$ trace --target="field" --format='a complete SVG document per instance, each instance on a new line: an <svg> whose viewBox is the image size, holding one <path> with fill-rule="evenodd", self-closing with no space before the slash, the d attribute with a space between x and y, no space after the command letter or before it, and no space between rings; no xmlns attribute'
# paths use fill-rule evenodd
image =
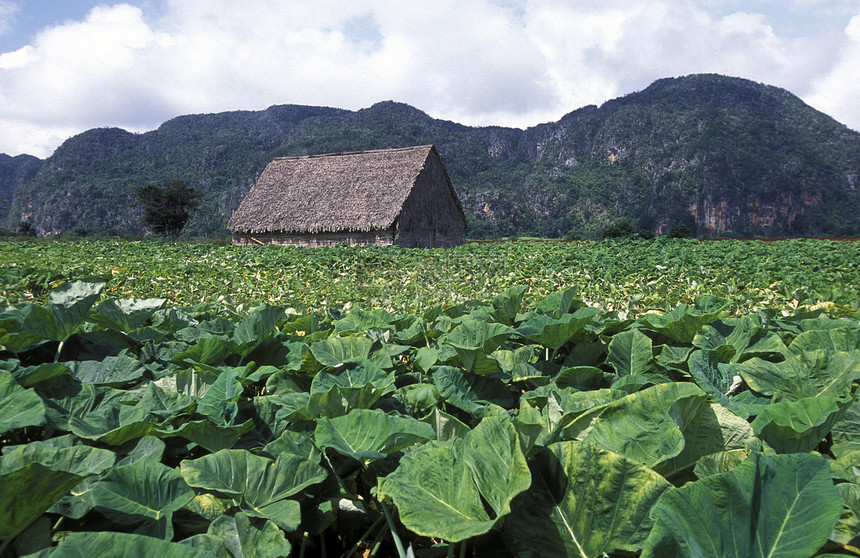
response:
<svg viewBox="0 0 860 558"><path fill-rule="evenodd" d="M467 300L487 301L512 286L529 285L526 304L561 289L576 288L577 297L600 309L642 313L652 310L666 311L703 293L730 299L733 312L748 313L767 308L781 310L829 302L856 311L860 297L860 243L810 240L701 242L694 240L663 239L655 241L581 242L518 242L467 245L449 250L403 250L374 247L337 247L321 250L281 247L259 247L254 250L209 244L92 241L70 242L0 242L0 306L45 300L46 293L66 280L95 275L108 279L107 295L119 298L166 298L170 304L189 305L212 302L233 306L263 303L314 309L347 303L364 308L383 308L392 312L417 312L437 304L457 304Z"/></svg>
<svg viewBox="0 0 860 558"><path fill-rule="evenodd" d="M0 243L0 369L0 556L120 556L132 551L144 556L441 556L654 557L689 556L860 556L860 406L856 403L860 366L860 243L807 240L768 242L658 240L474 244L443 251L347 247L312 249L97 241Z"/></svg>

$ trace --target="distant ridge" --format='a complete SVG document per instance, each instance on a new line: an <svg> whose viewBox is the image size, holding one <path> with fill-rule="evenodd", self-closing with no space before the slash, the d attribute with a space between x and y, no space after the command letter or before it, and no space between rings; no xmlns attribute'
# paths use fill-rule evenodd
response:
<svg viewBox="0 0 860 558"><path fill-rule="evenodd" d="M493 238L511 235L592 239L619 218L659 235L682 223L701 236L787 237L791 236L860 236L860 134L811 107L786 90L738 78L707 74L657 80L646 89L594 106L580 108L555 121L523 130L503 127L471 127L431 117L410 105L387 100L358 111L284 104L261 111L241 111L177 117L142 135L114 128L92 129L67 140L47 159L0 156L0 226L13 231L25 220L41 234L145 234L133 195L138 186L178 177L204 193L201 206L186 228L186 235L201 236L224 233L226 221L267 163L274 157L434 144L440 152L469 219L468 238Z"/></svg>

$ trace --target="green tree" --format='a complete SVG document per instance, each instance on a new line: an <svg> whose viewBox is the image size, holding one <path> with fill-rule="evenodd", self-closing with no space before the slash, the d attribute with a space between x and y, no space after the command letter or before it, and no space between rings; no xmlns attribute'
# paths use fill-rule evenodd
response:
<svg viewBox="0 0 860 558"><path fill-rule="evenodd" d="M190 217L190 213L198 206L201 195L199 191L187 186L186 182L180 180L171 179L163 181L162 186L148 185L138 188L137 195L139 203L143 208L143 223L151 228L154 233L169 235L176 239Z"/></svg>
<svg viewBox="0 0 860 558"><path fill-rule="evenodd" d="M688 225L684 224L679 224L672 227L669 231L667 236L670 238L690 238L692 235L692 231Z"/></svg>

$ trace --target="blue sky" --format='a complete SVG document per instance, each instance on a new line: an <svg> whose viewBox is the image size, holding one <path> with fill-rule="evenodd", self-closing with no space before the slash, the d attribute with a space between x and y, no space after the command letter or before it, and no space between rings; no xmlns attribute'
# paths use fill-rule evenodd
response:
<svg viewBox="0 0 860 558"><path fill-rule="evenodd" d="M661 77L713 72L742 77L787 89L857 131L860 125L860 0L435 0L428 2L393 0L144 0L124 2L73 0L0 0L0 153L48 156L66 138L93 127L116 126L141 133L181 114L263 109L274 104L306 104L358 109L389 99L406 102L433 116L471 125L531 126L556 119L573 110L642 89Z"/></svg>

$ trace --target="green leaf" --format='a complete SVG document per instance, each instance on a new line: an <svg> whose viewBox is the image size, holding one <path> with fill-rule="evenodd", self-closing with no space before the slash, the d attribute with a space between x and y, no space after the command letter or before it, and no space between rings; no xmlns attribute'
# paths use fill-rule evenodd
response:
<svg viewBox="0 0 860 558"><path fill-rule="evenodd" d="M218 337L204 337L185 350L176 354L172 357L172 361L176 363L198 363L213 366L220 366L225 364L230 356L235 354L236 346L231 342Z"/></svg>
<svg viewBox="0 0 860 558"><path fill-rule="evenodd" d="M207 533L220 539L226 547L232 558L282 558L291 555L291 547L284 534L272 521L266 521L261 525L250 520L246 514L239 512L234 516L222 515L211 523Z"/></svg>
<svg viewBox="0 0 860 558"><path fill-rule="evenodd" d="M276 511L283 510L282 506L270 507L275 503L296 494L306 487L323 481L327 476L327 471L318 464L321 456L317 451L311 456L284 451L279 453L276 459L255 455L245 450L231 450L220 451L194 460L183 460L180 465L182 476L190 486L223 493L234 498L246 513L279 521Z"/></svg>
<svg viewBox="0 0 860 558"><path fill-rule="evenodd" d="M116 454L109 450L83 445L76 445L68 447L55 447L46 442L31 442L31 443L13 448L5 448L0 464L0 473L8 473L24 467L30 463L36 462L53 471L63 471L83 477L92 474L100 474L113 466L116 459Z"/></svg>
<svg viewBox="0 0 860 558"><path fill-rule="evenodd" d="M493 309L491 315L502 324L509 326L513 326L522 305L523 298L529 287L526 285L518 285L510 288L495 297L491 302Z"/></svg>
<svg viewBox="0 0 860 558"><path fill-rule="evenodd" d="M822 396L818 397L810 397L797 400L786 400L766 406L753 421L752 426L758 436L779 453L811 452L823 440L832 427L841 417L848 405L845 401L834 397Z"/></svg>
<svg viewBox="0 0 860 558"><path fill-rule="evenodd" d="M755 436L753 429L748 422L719 404L713 403L706 399L693 397L680 400L674 404L670 410L670 414L684 436L684 448L678 455L654 466L656 471L668 478L695 465L701 457L720 452L761 448L761 443Z"/></svg>
<svg viewBox="0 0 860 558"><path fill-rule="evenodd" d="M709 325L705 325L692 341L693 345L704 350L717 350L721 347L729 346L734 350L732 356L726 361L737 362L752 357L768 358L777 355L787 354L788 350L779 336L775 333L762 328L751 318L747 316L737 318L729 318L716 321Z"/></svg>
<svg viewBox="0 0 860 558"><path fill-rule="evenodd" d="M75 558L93 556L116 557L120 558L145 557L172 558L210 558L214 556L208 551L177 543L169 542L148 536L136 534L102 531L100 532L75 532L65 537L55 549L48 555L52 558Z"/></svg>
<svg viewBox="0 0 860 558"><path fill-rule="evenodd" d="M719 354L714 350L696 350L690 355L688 363L689 372L697 385L715 401L730 409L741 417L745 418L758 413L759 409L755 406L745 404L730 395L741 388L740 376L736 374L736 369L720 361ZM765 400L764 405L769 404L769 400Z"/></svg>
<svg viewBox="0 0 860 558"><path fill-rule="evenodd" d="M330 448L359 460L379 459L411 445L433 439L435 435L432 427L415 419L388 415L380 410L355 409L347 415L330 419L322 418L317 421L314 438L320 448Z"/></svg>
<svg viewBox="0 0 860 558"><path fill-rule="evenodd" d="M577 289L573 288L569 288L563 290L554 292L548 295L535 306L535 312L547 315L554 318L559 318L566 314L570 313L575 306L583 304L577 299Z"/></svg>
<svg viewBox="0 0 860 558"><path fill-rule="evenodd" d="M680 454L685 444L684 434L675 421L677 412L673 413L673 408L682 400L692 398L706 400L705 394L692 383L668 383L657 385L629 395L600 407L595 408L578 417L562 431L564 439L574 439L590 441L602 448L619 453L651 467L670 460Z"/></svg>
<svg viewBox="0 0 860 558"><path fill-rule="evenodd" d="M115 521L134 524L148 519L167 524L165 537L172 537L171 515L194 499L195 493L185 482L179 472L158 462L143 460L129 465L114 468L96 484L89 493L90 504Z"/></svg>
<svg viewBox="0 0 860 558"><path fill-rule="evenodd" d="M440 538L453 543L488 532L500 518L510 513L510 504L514 497L528 488L531 483L531 476L519 443L517 434L512 424L498 417L488 417L462 438L449 443L428 443L407 454L395 471L382 480L378 491L380 499L391 498L397 507L402 522L407 528L420 535Z"/></svg>
<svg viewBox="0 0 860 558"><path fill-rule="evenodd" d="M10 473L0 475L0 539L12 538L24 529L84 478L68 472L51 470L38 463L31 463L22 468Z"/></svg>
<svg viewBox="0 0 860 558"><path fill-rule="evenodd" d="M72 374L80 382L102 385L123 384L142 378L146 370L140 361L124 351L116 356L107 356L101 361L88 360L65 362Z"/></svg>
<svg viewBox="0 0 860 558"><path fill-rule="evenodd" d="M111 330L128 333L141 328L151 320L155 312L163 308L168 299L132 299L108 300L100 303L90 317L91 321Z"/></svg>
<svg viewBox="0 0 860 558"><path fill-rule="evenodd" d="M645 545L643 558L670 556L688 556L722 558L789 558L811 556L826 542L842 511L842 502L832 482L828 463L823 457L807 454L776 455L770 456L755 453L730 472L706 477L678 489L666 491L656 503L651 513L655 526Z"/></svg>
<svg viewBox="0 0 860 558"><path fill-rule="evenodd" d="M246 355L252 348L257 346L267 339L272 337L277 332L276 325L285 318L285 313L283 308L274 306L263 305L244 317L236 327L233 334L233 341L242 346L246 347L241 351Z"/></svg>
<svg viewBox="0 0 860 558"><path fill-rule="evenodd" d="M23 387L31 387L43 381L59 376L70 374L69 368L63 364L59 363L43 363L36 366L20 366L10 370L15 379L19 381Z"/></svg>
<svg viewBox="0 0 860 558"><path fill-rule="evenodd" d="M514 330L503 324L484 321L469 317L465 317L458 326L441 338L440 342L443 342L455 348L470 351L480 350L486 355L495 350L513 334Z"/></svg>
<svg viewBox="0 0 860 558"><path fill-rule="evenodd" d="M58 287L49 294L47 308L41 307L29 315L22 324L22 330L38 334L44 338L59 341L64 341L76 330L86 317L90 309L101 294L106 284L106 280L99 278L89 278L66 283Z"/></svg>
<svg viewBox="0 0 860 558"><path fill-rule="evenodd" d="M15 429L31 426L43 426L46 422L46 409L42 399L35 391L21 387L9 372L0 370L0 408L2 412L0 416L0 435Z"/></svg>
<svg viewBox="0 0 860 558"><path fill-rule="evenodd" d="M203 420L189 421L174 429L159 428L154 431L163 437L178 436L201 446L211 452L232 448L242 436L254 428L254 421L250 419L240 424L232 425L217 425L209 420Z"/></svg>
<svg viewBox="0 0 860 558"><path fill-rule="evenodd" d="M633 329L613 336L608 347L608 354L605 362L612 367L619 376L642 374L649 370L654 360L652 342L650 338L637 329Z"/></svg>
<svg viewBox="0 0 860 558"><path fill-rule="evenodd" d="M828 396L839 397L843 396L849 391L851 386L860 376L860 351L849 352L829 352L825 350L817 350L799 354L784 361L776 363L754 358L736 366L735 372L740 374L749 387L762 394L775 397L796 400L808 397Z"/></svg>
<svg viewBox="0 0 860 558"><path fill-rule="evenodd" d="M528 555L545 556L570 556L597 558L617 550L634 551L640 549L651 528L649 513L653 504L671 485L657 473L616 453L602 450L586 442L562 442L551 445L536 457L532 470L533 483L530 490L522 494L514 501L512 514L506 522L503 537L512 543L513 549Z"/></svg>
<svg viewBox="0 0 860 558"><path fill-rule="evenodd" d="M833 426L831 430L833 441L832 452L837 458L852 451L860 451L860 403L856 400L846 408L841 417Z"/></svg>
<svg viewBox="0 0 860 558"><path fill-rule="evenodd" d="M564 314L557 318L542 314L533 314L516 329L517 334L550 349L556 350L573 340L585 335L585 326L593 322L595 317L599 312L596 308L584 307L571 314Z"/></svg>
<svg viewBox="0 0 860 558"><path fill-rule="evenodd" d="M699 331L705 326L720 318L727 316L729 312L730 302L713 296L699 296L692 305L682 304L665 314L647 314L641 318L642 327L659 333L676 342L687 344L691 343Z"/></svg>
<svg viewBox="0 0 860 558"><path fill-rule="evenodd" d="M349 363L357 363L368 360L374 344L374 340L362 335L345 337L331 337L314 343L311 347L311 353L322 365L334 367Z"/></svg>
<svg viewBox="0 0 860 558"><path fill-rule="evenodd" d="M514 404L514 398L506 385L498 379L482 375L477 375L462 371L457 368L444 366L435 368L432 375L433 382L445 402L472 414L488 403L493 403L505 408L511 408Z"/></svg>
<svg viewBox="0 0 860 558"><path fill-rule="evenodd" d="M860 350L860 328L854 327L842 327L834 329L816 330L807 331L800 334L791 342L788 348L792 352L796 354L822 349L831 352L848 352Z"/></svg>

